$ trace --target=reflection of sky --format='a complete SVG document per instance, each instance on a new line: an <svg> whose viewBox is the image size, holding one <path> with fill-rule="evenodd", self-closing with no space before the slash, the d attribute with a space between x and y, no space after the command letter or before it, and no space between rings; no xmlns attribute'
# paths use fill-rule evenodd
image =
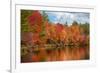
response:
<svg viewBox="0 0 100 73"><path fill-rule="evenodd" d="M60 23L65 24L67 21L67 24L70 24L68 25L72 24L73 21L77 21L79 23L87 23L85 22L89 23L89 13L75 12L57 12L49 11L45 11L46 15L47 14L50 21L50 22L55 23Z"/></svg>

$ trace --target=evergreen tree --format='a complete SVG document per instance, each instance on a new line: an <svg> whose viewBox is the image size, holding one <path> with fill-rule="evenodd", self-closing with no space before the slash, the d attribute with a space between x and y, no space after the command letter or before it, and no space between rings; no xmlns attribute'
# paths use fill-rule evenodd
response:
<svg viewBox="0 0 100 73"><path fill-rule="evenodd" d="M77 21L73 21L72 25L78 25L78 22Z"/></svg>

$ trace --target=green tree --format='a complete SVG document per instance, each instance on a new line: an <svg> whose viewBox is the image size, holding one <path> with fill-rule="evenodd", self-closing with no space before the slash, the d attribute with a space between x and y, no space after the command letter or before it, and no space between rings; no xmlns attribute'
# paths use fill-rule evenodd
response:
<svg viewBox="0 0 100 73"><path fill-rule="evenodd" d="M21 32L26 32L30 30L28 30L29 28L28 29L27 17L31 15L33 11L31 10L21 10Z"/></svg>
<svg viewBox="0 0 100 73"><path fill-rule="evenodd" d="M44 22L45 21L49 21L48 16L45 12L44 10L42 15L43 15Z"/></svg>
<svg viewBox="0 0 100 73"><path fill-rule="evenodd" d="M81 24L80 27L84 30L84 34L89 35L89 29L90 31L89 24L90 23L83 23L85 24Z"/></svg>
<svg viewBox="0 0 100 73"><path fill-rule="evenodd" d="M67 20L65 23L65 26L68 26Z"/></svg>
<svg viewBox="0 0 100 73"><path fill-rule="evenodd" d="M73 21L72 25L78 25L78 22L77 21Z"/></svg>

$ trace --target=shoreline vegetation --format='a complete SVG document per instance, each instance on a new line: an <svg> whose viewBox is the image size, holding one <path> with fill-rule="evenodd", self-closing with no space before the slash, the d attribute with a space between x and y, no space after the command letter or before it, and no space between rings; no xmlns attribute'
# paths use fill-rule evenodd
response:
<svg viewBox="0 0 100 73"><path fill-rule="evenodd" d="M83 23L85 24L79 23L77 21L73 21L72 25L68 26L67 21L65 24L57 23L56 24L49 21L48 16L44 10L42 14L38 11L32 10L21 10L21 63L34 62L38 62L55 61L73 60L84 60L89 59L89 44L90 39L89 32L89 23Z"/></svg>

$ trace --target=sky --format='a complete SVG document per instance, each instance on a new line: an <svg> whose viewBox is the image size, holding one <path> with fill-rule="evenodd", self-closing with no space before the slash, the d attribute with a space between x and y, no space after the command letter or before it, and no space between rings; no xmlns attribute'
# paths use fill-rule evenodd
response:
<svg viewBox="0 0 100 73"><path fill-rule="evenodd" d="M50 11L46 11L44 12L48 15L48 19L51 20L49 21L56 24L57 23L65 24L67 22L68 25L71 25L73 21L77 21L79 23L89 23L90 20L89 15L90 17L89 13L77 12L56 12Z"/></svg>

